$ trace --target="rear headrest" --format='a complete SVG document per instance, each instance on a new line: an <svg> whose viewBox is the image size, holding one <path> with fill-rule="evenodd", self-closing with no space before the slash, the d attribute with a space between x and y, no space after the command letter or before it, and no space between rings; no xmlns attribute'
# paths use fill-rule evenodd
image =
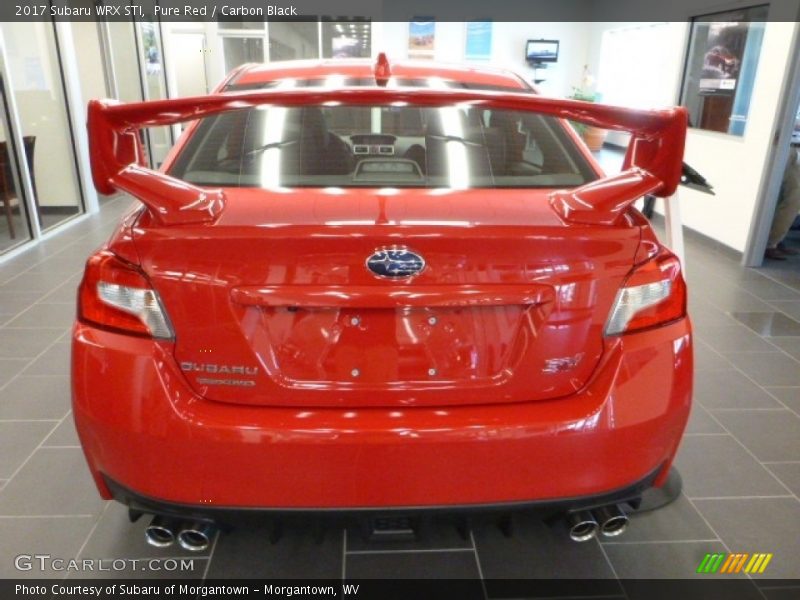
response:
<svg viewBox="0 0 800 600"><path fill-rule="evenodd" d="M497 111L493 110L490 114L488 122L488 127L495 128L506 131L513 127L515 130L516 128L512 114L507 111Z"/></svg>
<svg viewBox="0 0 800 600"><path fill-rule="evenodd" d="M285 123L285 130L287 139L299 134L300 140L304 143L326 145L328 134L327 123L320 107L303 107L301 108L290 108Z"/></svg>

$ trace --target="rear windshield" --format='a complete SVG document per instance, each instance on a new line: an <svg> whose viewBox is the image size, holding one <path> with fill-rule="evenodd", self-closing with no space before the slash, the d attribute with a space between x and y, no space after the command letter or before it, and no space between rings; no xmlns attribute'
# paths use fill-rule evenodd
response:
<svg viewBox="0 0 800 600"><path fill-rule="evenodd" d="M262 107L238 110L204 118L173 164L169 174L197 185L253 187L381 187L518 188L579 186L597 177L558 119L533 113L458 106L427 108L404 106L339 106Z"/></svg>

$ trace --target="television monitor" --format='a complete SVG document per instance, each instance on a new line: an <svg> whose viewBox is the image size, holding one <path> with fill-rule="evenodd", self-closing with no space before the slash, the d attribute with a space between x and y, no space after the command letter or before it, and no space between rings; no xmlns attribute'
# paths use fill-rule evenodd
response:
<svg viewBox="0 0 800 600"><path fill-rule="evenodd" d="M552 63L557 62L559 51L559 40L542 40L528 40L526 44L526 61L533 63Z"/></svg>

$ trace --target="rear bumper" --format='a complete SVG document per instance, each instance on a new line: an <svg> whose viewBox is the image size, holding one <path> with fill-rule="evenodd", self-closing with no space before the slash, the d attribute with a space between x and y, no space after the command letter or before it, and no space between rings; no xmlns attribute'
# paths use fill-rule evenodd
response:
<svg viewBox="0 0 800 600"><path fill-rule="evenodd" d="M692 382L692 347L689 321L685 319L668 326L614 340L592 381L580 393L559 400L512 404L437 408L301 409L242 406L205 401L191 391L172 359L170 345L76 324L73 334L73 409L78 432L93 476L103 497L112 498L106 479L127 493L122 496L182 507L289 510L415 508L507 504L556 504L582 498L590 503L662 482L673 459L689 414Z"/></svg>
<svg viewBox="0 0 800 600"><path fill-rule="evenodd" d="M646 496L647 490L655 491L652 486L663 468L659 467L643 479L621 489L597 495L569 498L483 504L386 507L380 506L352 508L313 508L230 507L175 503L143 496L105 477L104 482L113 499L140 513L214 522L220 524L230 524L252 514L280 518L328 517L332 519L341 518L365 518L397 515L417 517L443 515L447 517L510 513L535 510L549 516L618 504L623 505L629 502L637 509L648 510L647 501L641 502ZM672 501L680 493L681 485L680 477L673 467L669 472L672 488L658 497L659 505Z"/></svg>

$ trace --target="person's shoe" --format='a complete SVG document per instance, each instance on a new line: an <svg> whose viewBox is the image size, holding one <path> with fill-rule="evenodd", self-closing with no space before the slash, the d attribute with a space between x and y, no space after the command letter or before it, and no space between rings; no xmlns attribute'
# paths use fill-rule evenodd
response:
<svg viewBox="0 0 800 600"><path fill-rule="evenodd" d="M777 249L787 256L795 256L800 255L800 251L796 249L786 245L786 244L782 242L777 244Z"/></svg>
<svg viewBox="0 0 800 600"><path fill-rule="evenodd" d="M786 255L779 249L776 247L774 248L767 248L765 251L765 258L775 260L783 261L787 260Z"/></svg>

